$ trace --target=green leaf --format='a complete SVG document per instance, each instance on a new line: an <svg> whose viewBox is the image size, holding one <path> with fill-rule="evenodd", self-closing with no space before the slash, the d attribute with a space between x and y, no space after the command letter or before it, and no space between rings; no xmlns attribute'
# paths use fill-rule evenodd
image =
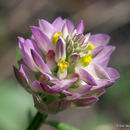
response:
<svg viewBox="0 0 130 130"><path fill-rule="evenodd" d="M16 60L18 60L22 58L22 55L19 48L17 50L17 55Z"/></svg>
<svg viewBox="0 0 130 130"><path fill-rule="evenodd" d="M80 130L80 129L70 125L63 123L61 123L57 121L46 121L45 123L58 129L59 130Z"/></svg>
<svg viewBox="0 0 130 130"><path fill-rule="evenodd" d="M60 130L79 130L79 129L67 124L63 123L59 123L58 128Z"/></svg>
<svg viewBox="0 0 130 130"><path fill-rule="evenodd" d="M17 54L16 59L16 65L18 69L19 66L17 62L19 60L22 58L22 55L19 48L18 47L17 52L16 56Z"/></svg>

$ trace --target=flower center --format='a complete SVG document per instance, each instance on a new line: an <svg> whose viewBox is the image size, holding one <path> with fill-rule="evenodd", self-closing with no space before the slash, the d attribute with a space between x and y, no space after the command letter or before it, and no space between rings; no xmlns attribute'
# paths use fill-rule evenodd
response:
<svg viewBox="0 0 130 130"><path fill-rule="evenodd" d="M58 32L60 33L55 33L52 38L52 42L55 46L59 38L59 35L62 36L62 32Z"/></svg>
<svg viewBox="0 0 130 130"><path fill-rule="evenodd" d="M89 64L92 60L92 54L87 54L81 58L80 61L83 65L84 66L90 65Z"/></svg>
<svg viewBox="0 0 130 130"><path fill-rule="evenodd" d="M67 69L69 67L69 63L63 60L60 60L57 65L58 65L59 68L61 73L64 73Z"/></svg>

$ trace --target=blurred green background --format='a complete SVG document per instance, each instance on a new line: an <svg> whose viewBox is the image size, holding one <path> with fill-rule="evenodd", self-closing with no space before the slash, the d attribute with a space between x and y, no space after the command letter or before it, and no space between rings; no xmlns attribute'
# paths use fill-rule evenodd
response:
<svg viewBox="0 0 130 130"><path fill-rule="evenodd" d="M33 105L33 101L31 96L19 85L15 79L13 72L12 65L16 64L16 52L18 43L17 42L17 36L22 36L26 38L30 36L31 32L29 29L29 25L37 25L38 18L42 18L47 20L51 22L58 16L66 17L73 21L75 25L80 19L84 20L86 30L84 32L101 33L105 33L109 34L112 38L110 44L116 46L117 48L113 54L109 65L115 68L119 71L120 75L120 79L111 87L107 89L107 93L105 95L101 96L99 101L94 107L87 109L72 109L70 108L65 111L58 114L49 116L49 119L56 119L70 124L78 127L82 130L125 130L130 128L123 128L123 126L128 125L130 126L130 16L130 10L129 6L130 4L130 0L67 0L10 0L0 0L0 130L24 130L27 126L31 119L34 115L36 111ZM47 126L43 126L40 130L53 130L55 129Z"/></svg>

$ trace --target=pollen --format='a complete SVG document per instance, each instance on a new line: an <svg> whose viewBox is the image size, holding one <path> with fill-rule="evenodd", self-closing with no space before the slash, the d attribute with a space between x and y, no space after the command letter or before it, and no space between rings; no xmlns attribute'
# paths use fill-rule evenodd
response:
<svg viewBox="0 0 130 130"><path fill-rule="evenodd" d="M52 42L55 46L59 38L59 35L62 36L62 32L58 32L60 33L55 33L52 38Z"/></svg>
<svg viewBox="0 0 130 130"><path fill-rule="evenodd" d="M91 42L85 51L89 51L90 50L95 49L94 45L93 45Z"/></svg>
<svg viewBox="0 0 130 130"><path fill-rule="evenodd" d="M81 58L80 61L83 65L84 66L90 65L89 64L92 60L92 54L87 54Z"/></svg>
<svg viewBox="0 0 130 130"><path fill-rule="evenodd" d="M60 60L57 65L58 65L59 68L61 73L64 73L67 69L69 67L69 63L63 60Z"/></svg>

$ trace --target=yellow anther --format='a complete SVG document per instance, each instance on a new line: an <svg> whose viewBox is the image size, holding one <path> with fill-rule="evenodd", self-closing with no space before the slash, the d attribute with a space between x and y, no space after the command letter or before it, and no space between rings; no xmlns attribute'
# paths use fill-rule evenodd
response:
<svg viewBox="0 0 130 130"><path fill-rule="evenodd" d="M89 64L92 60L92 54L87 54L81 58L80 61L83 65L84 66L90 65Z"/></svg>
<svg viewBox="0 0 130 130"><path fill-rule="evenodd" d="M61 36L63 36L62 32L57 33Z"/></svg>
<svg viewBox="0 0 130 130"><path fill-rule="evenodd" d="M55 46L59 38L59 35L62 36L62 32L58 32L60 33L55 33L52 38L52 42Z"/></svg>
<svg viewBox="0 0 130 130"><path fill-rule="evenodd" d="M84 50L87 51L88 51L96 48L94 46L91 42L88 47L86 47L88 48Z"/></svg>
<svg viewBox="0 0 130 130"><path fill-rule="evenodd" d="M58 65L59 68L61 73L64 73L67 69L69 67L69 63L63 60L60 60L57 65Z"/></svg>
<svg viewBox="0 0 130 130"><path fill-rule="evenodd" d="M59 36L59 34L58 33L55 33L52 38L52 42L55 46L58 40Z"/></svg>

